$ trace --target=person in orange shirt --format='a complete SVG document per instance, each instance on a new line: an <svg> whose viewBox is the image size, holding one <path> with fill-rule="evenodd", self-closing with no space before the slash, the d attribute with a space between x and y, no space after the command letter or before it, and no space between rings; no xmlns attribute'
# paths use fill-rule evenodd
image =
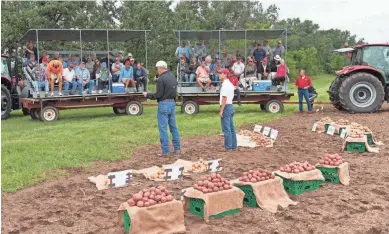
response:
<svg viewBox="0 0 389 234"><path fill-rule="evenodd" d="M51 94L51 96L54 96L54 83L56 79L58 80L58 84L59 96L62 96L62 92L61 94L62 88L62 77L63 71L62 62L58 60L53 60L49 62L49 63L46 70L46 74L50 84Z"/></svg>

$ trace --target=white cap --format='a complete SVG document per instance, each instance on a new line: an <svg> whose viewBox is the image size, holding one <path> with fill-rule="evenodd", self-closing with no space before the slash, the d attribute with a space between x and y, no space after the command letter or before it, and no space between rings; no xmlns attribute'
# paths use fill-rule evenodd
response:
<svg viewBox="0 0 389 234"><path fill-rule="evenodd" d="M156 64L157 69L158 67L167 69L167 63L164 61L158 61Z"/></svg>
<svg viewBox="0 0 389 234"><path fill-rule="evenodd" d="M277 54L274 58L274 60L279 61L281 60L281 57L278 55Z"/></svg>
<svg viewBox="0 0 389 234"><path fill-rule="evenodd" d="M132 54L130 53L128 53L127 57L132 57Z"/></svg>

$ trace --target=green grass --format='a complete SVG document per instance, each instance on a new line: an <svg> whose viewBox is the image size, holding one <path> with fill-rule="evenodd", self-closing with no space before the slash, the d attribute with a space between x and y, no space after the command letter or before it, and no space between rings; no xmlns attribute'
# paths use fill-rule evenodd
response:
<svg viewBox="0 0 389 234"><path fill-rule="evenodd" d="M38 183L45 180L65 173L63 169L89 166L91 162L98 160L112 161L130 157L132 152L141 145L157 143L159 141L155 107L145 107L143 115L138 117L122 116L115 116L111 108L84 109L61 111L61 118L58 122L48 123L34 121L28 116L23 116L20 110L12 112L10 120L2 121L2 166L2 192L12 192L24 187ZM200 107L200 113L194 116L182 115L177 108L177 121L181 137L186 137L216 134L221 132L220 122L217 105ZM261 112L258 105L245 105L236 109L236 121L237 127L247 124L268 122L283 115L288 115L297 110L297 105L286 105L284 114L269 114ZM316 89L324 95L324 90L328 89L328 85L331 80L332 76L319 76L314 81Z"/></svg>

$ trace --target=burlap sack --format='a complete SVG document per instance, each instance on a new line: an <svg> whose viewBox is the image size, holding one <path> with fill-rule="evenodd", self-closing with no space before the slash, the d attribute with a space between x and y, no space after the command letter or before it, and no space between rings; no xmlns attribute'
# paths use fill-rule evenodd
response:
<svg viewBox="0 0 389 234"><path fill-rule="evenodd" d="M279 206L285 208L291 205L295 205L298 203L291 200L287 194L283 186L283 181L281 177L276 177L273 179L267 180L255 183L243 182L238 179L231 181L232 184L236 186L241 186L248 185L252 187L256 198L257 203L259 207L272 213L276 213Z"/></svg>
<svg viewBox="0 0 389 234"><path fill-rule="evenodd" d="M108 175L101 175L101 174L97 176L98 177L92 176L88 177L88 180L96 185L96 188L99 190L103 190L108 189L108 181L109 183Z"/></svg>
<svg viewBox="0 0 389 234"><path fill-rule="evenodd" d="M277 174L283 177L284 178L289 179L295 181L303 181L316 180L320 180L324 181L325 179L322 174L318 169L313 170L297 173L290 173L278 171L275 171L274 174Z"/></svg>
<svg viewBox="0 0 389 234"><path fill-rule="evenodd" d="M316 125L316 132L321 133L323 133L325 130L325 126L326 124L333 125L336 123L334 122L327 123L321 122L317 122Z"/></svg>
<svg viewBox="0 0 389 234"><path fill-rule="evenodd" d="M355 138L347 137L343 143L341 151L343 152L346 148L347 142L358 142L365 143L366 148L367 152L378 153L379 153L379 148L375 148L371 147L368 143L367 136L365 135L364 137L360 138Z"/></svg>
<svg viewBox="0 0 389 234"><path fill-rule="evenodd" d="M244 192L238 188L234 187L231 189L217 192L209 193L204 193L191 187L186 190L184 194L184 206L187 210L189 206L189 198L195 198L204 200L205 204L204 205L204 220L209 223L209 216L218 214L229 210L236 209L242 209L243 205Z"/></svg>
<svg viewBox="0 0 389 234"><path fill-rule="evenodd" d="M379 141L376 140L378 139L376 139L374 134L371 132L367 132L364 134L371 134L373 142L374 145L378 145L379 146L384 145L383 142Z"/></svg>
<svg viewBox="0 0 389 234"><path fill-rule="evenodd" d="M335 128L335 134L339 134L340 129L343 128L349 130L351 126L352 125L345 125L333 124L333 125Z"/></svg>
<svg viewBox="0 0 389 234"><path fill-rule="evenodd" d="M250 137L248 136L241 135L237 134L237 146L240 147L245 147L254 148L256 147L256 143L252 141Z"/></svg>
<svg viewBox="0 0 389 234"><path fill-rule="evenodd" d="M172 202L163 203L148 207L130 207L127 202L121 204L118 210L118 217L119 225L123 227L124 216L123 211L127 210L131 220L130 229L129 233L134 234L140 233L141 234L155 234L182 233L186 231L184 220L184 211L182 202L176 200L170 201Z"/></svg>
<svg viewBox="0 0 389 234"><path fill-rule="evenodd" d="M325 165L321 164L317 164L316 167L331 168L337 168L339 169L338 172L339 179L341 184L345 185L349 185L350 183L349 165L349 163L347 162L345 162L338 166Z"/></svg>
<svg viewBox="0 0 389 234"><path fill-rule="evenodd" d="M133 170L133 174L137 175L141 174L147 179L155 181L164 181L164 179L158 179L160 178L152 179L150 178L157 173L161 168L157 166L153 166L153 167L146 168L138 170Z"/></svg>

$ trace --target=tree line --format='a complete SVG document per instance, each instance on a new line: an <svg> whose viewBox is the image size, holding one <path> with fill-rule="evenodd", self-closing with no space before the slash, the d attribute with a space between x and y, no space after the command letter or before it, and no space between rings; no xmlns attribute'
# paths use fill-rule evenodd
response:
<svg viewBox="0 0 389 234"><path fill-rule="evenodd" d="M2 52L7 51L11 48L21 47L19 40L28 29L50 28L129 29L147 29L152 31L148 34L148 60L149 68L159 60L164 60L173 65L175 60L174 52L179 43L173 30L207 30L230 29L287 29L292 33L288 38L287 63L293 78L297 75L298 69L303 68L311 75L331 73L344 66L347 61L343 55L335 55L330 52L334 49L341 48L346 41L349 46L364 42L363 38L357 39L356 35L351 35L350 32L337 29L321 30L319 25L309 20L302 21L298 18L279 20L279 9L275 4L265 8L260 1L181 1L177 2L169 1L115 1L101 0L82 2L68 1L56 2L48 1L42 2L32 1L28 2L10 1L2 1L1 28ZM131 53L139 60L145 60L145 43L143 37L123 43L112 43L109 48ZM62 49L77 49L74 43L57 42L53 43L48 42L40 46L47 50ZM83 43L83 49L99 50L106 49L105 43ZM229 41L222 44L228 49L236 47L242 49L242 41ZM270 41L270 45L275 45L275 41ZM213 47L217 52L217 46ZM247 42L248 46L252 42Z"/></svg>

